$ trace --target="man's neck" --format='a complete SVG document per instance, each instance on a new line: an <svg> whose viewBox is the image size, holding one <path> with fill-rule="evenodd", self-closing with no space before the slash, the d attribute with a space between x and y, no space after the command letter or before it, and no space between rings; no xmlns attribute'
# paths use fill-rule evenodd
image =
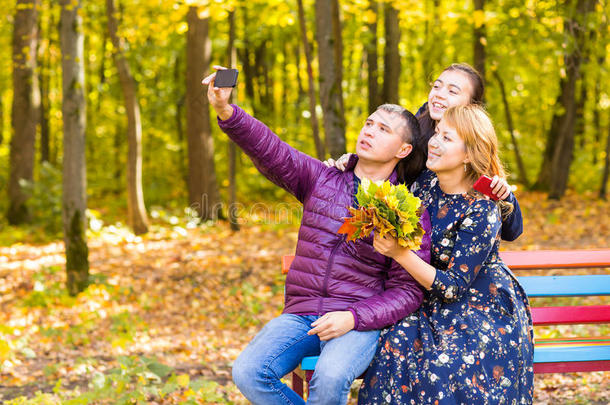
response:
<svg viewBox="0 0 610 405"><path fill-rule="evenodd" d="M384 181L388 179L392 173L395 167L397 162L395 161L384 163L379 163L367 161L359 159L354 169L354 174L360 179L365 178L373 182L380 181Z"/></svg>

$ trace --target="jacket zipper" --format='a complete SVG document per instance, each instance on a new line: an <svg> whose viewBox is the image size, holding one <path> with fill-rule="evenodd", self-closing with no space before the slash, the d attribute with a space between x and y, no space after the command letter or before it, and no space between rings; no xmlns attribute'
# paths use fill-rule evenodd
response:
<svg viewBox="0 0 610 405"><path fill-rule="evenodd" d="M328 297L328 282L332 266L334 262L334 257L337 250L343 241L345 236L344 234L341 239L337 242L331 251L327 265L324 281L323 288L323 296L320 298L318 306L318 312L317 310L319 316L324 315L322 314L323 300L324 298Z"/></svg>

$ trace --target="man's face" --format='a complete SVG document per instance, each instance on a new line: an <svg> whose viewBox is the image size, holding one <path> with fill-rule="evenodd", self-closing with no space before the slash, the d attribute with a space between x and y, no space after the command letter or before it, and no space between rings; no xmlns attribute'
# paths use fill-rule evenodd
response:
<svg viewBox="0 0 610 405"><path fill-rule="evenodd" d="M412 148L410 144L404 142L402 135L402 131L404 131L402 118L397 114L388 112L383 110L377 110L368 117L358 137L356 148L356 152L359 159L379 163L387 163L395 159L400 159L408 155Z"/></svg>

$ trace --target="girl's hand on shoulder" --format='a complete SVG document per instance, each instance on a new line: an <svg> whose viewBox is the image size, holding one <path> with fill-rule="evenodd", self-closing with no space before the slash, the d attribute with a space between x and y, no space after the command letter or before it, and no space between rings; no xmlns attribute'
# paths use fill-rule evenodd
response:
<svg viewBox="0 0 610 405"><path fill-rule="evenodd" d="M506 200L509 196L512 190L512 186L508 184L507 180L496 175L492 178L492 182L490 184L492 191L498 198L502 200Z"/></svg>
<svg viewBox="0 0 610 405"><path fill-rule="evenodd" d="M327 167L334 167L342 171L345 171L346 167L347 164L350 158L351 154L348 153L343 155L338 159L335 162L335 160L331 158L323 162Z"/></svg>

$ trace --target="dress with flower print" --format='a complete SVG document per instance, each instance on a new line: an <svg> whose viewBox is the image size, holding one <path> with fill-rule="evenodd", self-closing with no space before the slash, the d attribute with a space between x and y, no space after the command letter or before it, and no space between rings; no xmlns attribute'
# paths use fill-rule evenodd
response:
<svg viewBox="0 0 610 405"><path fill-rule="evenodd" d="M490 200L478 199L468 194L446 194L440 189L435 173L425 170L411 188L427 207L432 221L432 265L437 269L435 279L420 309L382 333L375 357L367 372L359 394L359 404L531 404L533 395L533 328L527 295L498 254L501 219L497 205Z"/></svg>

